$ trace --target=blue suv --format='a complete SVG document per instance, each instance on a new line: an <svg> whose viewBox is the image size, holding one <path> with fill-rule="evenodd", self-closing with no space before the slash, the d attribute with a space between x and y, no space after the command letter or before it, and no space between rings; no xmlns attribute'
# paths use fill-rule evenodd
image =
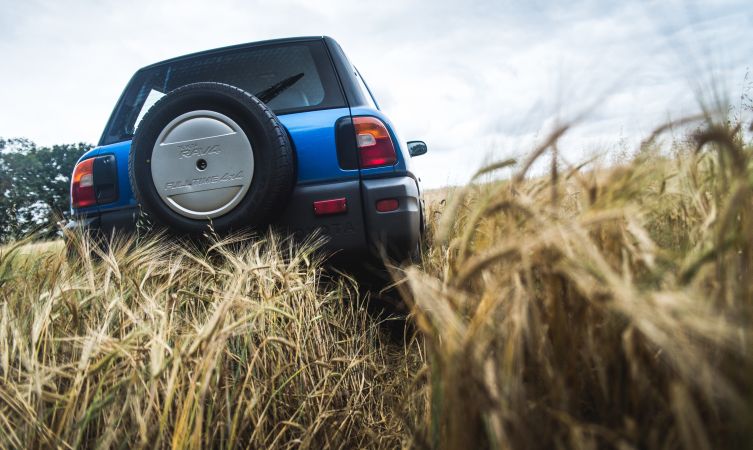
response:
<svg viewBox="0 0 753 450"><path fill-rule="evenodd" d="M138 70L121 94L97 147L82 156L73 172L71 190L72 227L81 226L100 235L134 231L141 218L178 236L198 236L210 229L219 234L271 226L305 237L316 230L328 238L326 251L357 256L384 250L397 259L410 256L420 245L424 222L420 181L411 168L411 157L426 153L427 147L422 141L402 142L390 120L381 112L365 82L335 41L328 37L304 37L258 42L201 52L164 61Z"/></svg>

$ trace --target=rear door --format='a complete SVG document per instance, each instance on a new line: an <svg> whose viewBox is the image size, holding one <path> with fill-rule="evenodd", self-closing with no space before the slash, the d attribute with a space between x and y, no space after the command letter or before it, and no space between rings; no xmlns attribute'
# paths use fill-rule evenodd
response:
<svg viewBox="0 0 753 450"><path fill-rule="evenodd" d="M350 110L323 38L302 38L219 49L170 60L142 69L135 74L116 107L100 142L102 147L130 141L140 120L151 105L164 94L187 84L210 81L233 85L263 98L285 126L296 152L299 183L308 184L339 180L353 180L359 177L357 168L341 164L337 151L336 125L340 119L349 120ZM103 207L117 207L129 202L133 199L120 199L120 203ZM118 163L128 161L118 155Z"/></svg>

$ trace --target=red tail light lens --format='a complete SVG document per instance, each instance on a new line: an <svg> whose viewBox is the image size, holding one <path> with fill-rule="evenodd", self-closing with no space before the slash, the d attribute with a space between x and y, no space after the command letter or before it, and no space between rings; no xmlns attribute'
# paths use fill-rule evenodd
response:
<svg viewBox="0 0 753 450"><path fill-rule="evenodd" d="M390 136L389 132L382 121L374 117L354 117L353 121L356 137L356 141L360 157L361 168L370 168L384 166L394 165L397 160L395 148Z"/></svg>
<svg viewBox="0 0 753 450"><path fill-rule="evenodd" d="M347 211L347 203L346 198L336 198L338 199L323 200L314 202L313 205L315 215L319 216L336 214L343 213Z"/></svg>
<svg viewBox="0 0 753 450"><path fill-rule="evenodd" d="M72 204L73 208L83 208L96 204L96 198L94 186L93 174L94 158L82 161L75 167L72 178L71 193Z"/></svg>

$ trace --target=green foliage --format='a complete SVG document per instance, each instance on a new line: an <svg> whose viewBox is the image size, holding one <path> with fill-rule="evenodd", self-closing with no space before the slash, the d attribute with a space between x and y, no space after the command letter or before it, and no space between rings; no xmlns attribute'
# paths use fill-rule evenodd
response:
<svg viewBox="0 0 753 450"><path fill-rule="evenodd" d="M68 210L69 204L70 177L76 161L82 154L90 149L91 145L82 143L74 144L55 145L51 147L38 147L31 141L24 139L0 139L0 242L25 235L36 229L45 229L48 236L55 233L54 223Z"/></svg>

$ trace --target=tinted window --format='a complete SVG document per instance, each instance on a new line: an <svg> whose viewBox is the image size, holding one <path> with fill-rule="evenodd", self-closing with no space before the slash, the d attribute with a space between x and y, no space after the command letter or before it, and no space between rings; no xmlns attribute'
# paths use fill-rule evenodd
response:
<svg viewBox="0 0 753 450"><path fill-rule="evenodd" d="M161 96L179 87L196 82L210 81L231 84L253 94L257 94L287 78L303 75L290 87L267 103L275 113L279 114L346 106L328 56L322 42L312 41L286 44L268 45L194 56L140 70L129 83L103 134L101 145L130 139L144 114Z"/></svg>

